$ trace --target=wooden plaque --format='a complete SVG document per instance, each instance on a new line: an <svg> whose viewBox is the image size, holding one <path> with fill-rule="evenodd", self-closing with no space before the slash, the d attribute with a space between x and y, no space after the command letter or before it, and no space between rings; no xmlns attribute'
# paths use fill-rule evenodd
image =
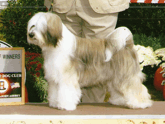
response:
<svg viewBox="0 0 165 124"><path fill-rule="evenodd" d="M25 52L24 48L20 47L18 47L13 48L0 48L0 105L20 105L25 103Z"/></svg>

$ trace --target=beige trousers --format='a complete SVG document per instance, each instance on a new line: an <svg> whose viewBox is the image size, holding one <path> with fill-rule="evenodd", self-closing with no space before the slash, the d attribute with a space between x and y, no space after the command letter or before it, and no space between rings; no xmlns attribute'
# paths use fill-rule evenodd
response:
<svg viewBox="0 0 165 124"><path fill-rule="evenodd" d="M73 4L71 9L66 13L61 13L53 12L60 16L63 22L70 31L74 34L81 37L90 38L104 38L115 29L117 21L118 13L102 14L96 13L90 6L88 0L75 0L74 4ZM92 87L82 88L82 99L81 99L83 103L99 103L104 102L104 100L106 92L106 86L99 84L101 85L94 86Z"/></svg>

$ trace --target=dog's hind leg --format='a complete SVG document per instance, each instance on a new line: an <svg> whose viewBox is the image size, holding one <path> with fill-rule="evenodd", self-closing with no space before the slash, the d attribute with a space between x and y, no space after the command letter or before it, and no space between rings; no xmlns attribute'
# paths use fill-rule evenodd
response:
<svg viewBox="0 0 165 124"><path fill-rule="evenodd" d="M106 84L108 85L108 89L110 93L110 95L109 102L114 105L117 105L126 106L126 107L135 109L140 108L144 109L145 108L150 107L152 106L152 102L150 94L149 94L147 89L142 83L143 78L144 78L142 73L140 71L139 74L136 75L132 77L127 79L123 79L123 81L119 83L117 79L115 83L114 82Z"/></svg>
<svg viewBox="0 0 165 124"><path fill-rule="evenodd" d="M153 106L152 105L152 103L150 95L149 96L148 91L146 87L142 84L141 87L141 89L139 89L139 94L138 94L133 91L131 95L126 96L127 100L128 99L127 103L126 103L129 108L134 108L134 109L138 108L142 108L143 109L149 107Z"/></svg>
<svg viewBox="0 0 165 124"><path fill-rule="evenodd" d="M137 75L129 79L123 79L123 82L121 82L121 85L116 86L116 83L114 87L113 84L109 85L110 88L109 89L111 97L110 96L109 102L115 105L119 105L126 106L126 107L135 109L140 108L144 109L145 108L150 107L152 106L152 102L150 94L148 92L147 88L142 84L142 80L140 78L138 74Z"/></svg>
<svg viewBox="0 0 165 124"><path fill-rule="evenodd" d="M117 91L117 90L110 81L108 84L107 82L108 87L108 91L110 92L109 104L110 103L114 105L118 105L121 106L125 105L126 102L124 96L121 92Z"/></svg>
<svg viewBox="0 0 165 124"><path fill-rule="evenodd" d="M127 90L124 94L125 94L125 96L127 103L126 101L126 106L130 108L144 108L142 109L149 107L153 106L152 105L152 102L150 94L148 92L147 88L143 85L139 76L140 75L136 75L135 77L130 80L132 84L132 85L129 86Z"/></svg>

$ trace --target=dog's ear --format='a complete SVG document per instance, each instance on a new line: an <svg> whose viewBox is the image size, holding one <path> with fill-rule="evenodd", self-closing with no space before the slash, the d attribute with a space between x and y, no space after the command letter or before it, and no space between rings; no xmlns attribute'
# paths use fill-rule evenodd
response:
<svg viewBox="0 0 165 124"><path fill-rule="evenodd" d="M49 13L48 12L46 16L47 20L47 43L52 45L56 46L58 42L62 37L62 22L60 18L60 17L55 14Z"/></svg>

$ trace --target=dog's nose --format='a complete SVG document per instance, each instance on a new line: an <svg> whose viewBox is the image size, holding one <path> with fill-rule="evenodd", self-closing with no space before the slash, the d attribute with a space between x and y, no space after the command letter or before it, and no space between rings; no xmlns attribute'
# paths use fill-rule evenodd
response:
<svg viewBox="0 0 165 124"><path fill-rule="evenodd" d="M32 31L30 34L29 32L29 37L32 38L34 37L34 33Z"/></svg>

